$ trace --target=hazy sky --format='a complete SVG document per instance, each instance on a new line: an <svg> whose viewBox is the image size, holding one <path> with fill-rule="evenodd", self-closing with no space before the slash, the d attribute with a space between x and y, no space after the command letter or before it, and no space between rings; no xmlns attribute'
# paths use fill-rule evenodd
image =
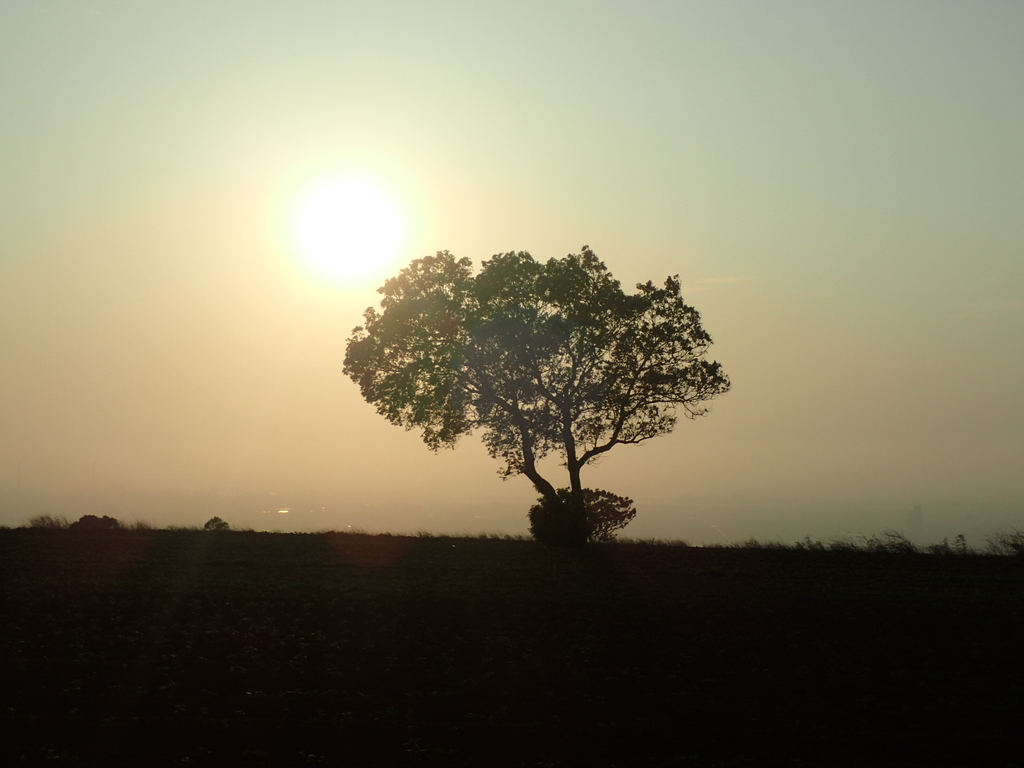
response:
<svg viewBox="0 0 1024 768"><path fill-rule="evenodd" d="M619 447L584 475L585 484L634 497L641 514L628 533L709 539L712 524L734 536L800 534L782 520L803 509L822 535L851 528L850 516L876 509L941 511L959 524L1022 522L1024 491L1024 6L1018 2L434 2L7 0L0 5L0 417L0 523L20 524L16 495L159 492L276 496L301 528L305 507L325 499L317 525L413 530L525 530L525 510L537 495L524 477L502 483L476 437L439 456L376 414L342 372L345 339L377 297L372 286L347 290L312 278L299 264L289 230L296 201L317 182L355 171L390 192L405 222L401 262L445 249L478 262L498 252L523 249L544 260L591 246L624 285L680 274L686 299L700 310L733 388L706 417L640 447ZM155 522L195 522L196 510L150 514Z"/></svg>

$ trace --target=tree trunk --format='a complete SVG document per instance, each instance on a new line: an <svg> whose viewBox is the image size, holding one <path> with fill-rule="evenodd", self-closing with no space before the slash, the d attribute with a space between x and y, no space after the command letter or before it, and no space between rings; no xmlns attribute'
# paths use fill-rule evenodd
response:
<svg viewBox="0 0 1024 768"><path fill-rule="evenodd" d="M557 503L557 492L553 485L539 474L535 469L531 467L528 472L524 467L524 472L531 481L536 489L547 500L551 503Z"/></svg>
<svg viewBox="0 0 1024 768"><path fill-rule="evenodd" d="M581 546L587 543L590 533L586 517L586 511L582 485L580 475L583 464L577 457L575 437L572 430L572 416L567 404L562 405L562 437L570 483L568 502L563 505L563 512L566 516L566 529L571 532L569 545Z"/></svg>
<svg viewBox="0 0 1024 768"><path fill-rule="evenodd" d="M556 504L558 499L556 490L552 484L540 475L536 468L536 461L533 449L533 439L525 420L517 410L511 414L519 430L522 448L522 473L526 475L536 488L549 503Z"/></svg>
<svg viewBox="0 0 1024 768"><path fill-rule="evenodd" d="M580 546L586 544L590 536L590 532L586 517L586 509L582 485L580 477L581 466L575 459L574 454L569 454L567 463L570 479L570 491L568 503L564 505L564 513L567 517L567 528L573 532L571 545Z"/></svg>

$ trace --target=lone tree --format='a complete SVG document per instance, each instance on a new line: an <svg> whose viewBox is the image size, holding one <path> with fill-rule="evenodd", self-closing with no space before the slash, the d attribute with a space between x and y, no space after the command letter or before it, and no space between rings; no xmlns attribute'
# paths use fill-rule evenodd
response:
<svg viewBox="0 0 1024 768"><path fill-rule="evenodd" d="M706 403L730 388L719 364L703 359L712 342L696 310L682 301L678 277L669 277L661 288L650 282L638 285L636 294L625 293L603 264L586 245L581 252L540 264L524 251L494 255L474 276L471 261L442 252L416 260L380 288L382 312L369 307L347 343L344 372L358 384L364 398L392 423L418 430L431 450L454 446L460 436L480 428L489 454L502 462L501 477L525 474L542 496L531 512L532 533L543 542L572 545L607 537L635 516L631 500L581 486L582 468L619 444L636 444L672 431L680 414L693 419L708 412ZM560 491L538 471L538 462L555 452L568 472L569 487Z"/></svg>

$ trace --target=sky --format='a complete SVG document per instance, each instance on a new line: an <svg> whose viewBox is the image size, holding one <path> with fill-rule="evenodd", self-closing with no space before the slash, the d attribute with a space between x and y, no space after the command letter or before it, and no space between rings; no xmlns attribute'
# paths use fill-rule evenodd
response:
<svg viewBox="0 0 1024 768"><path fill-rule="evenodd" d="M892 528L932 540L965 532L969 541L1007 526L1024 527L1024 405L1024 5L1017 2L518 2L7 0L0 13L0 524L22 525L33 512L78 515L106 510L159 525L200 525L215 511L236 525L273 529L524 533L536 492L523 477L503 481L475 435L439 455L379 416L342 372L345 342L382 281L338 284L311 272L294 240L296 208L316 185L356 175L384 191L402 223L391 274L413 259L445 249L478 263L496 253L525 249L542 261L591 247L625 287L679 274L684 296L701 314L732 388L705 417L641 446L620 446L584 473L584 484L634 498L640 514L624 535L715 542L869 534Z"/></svg>

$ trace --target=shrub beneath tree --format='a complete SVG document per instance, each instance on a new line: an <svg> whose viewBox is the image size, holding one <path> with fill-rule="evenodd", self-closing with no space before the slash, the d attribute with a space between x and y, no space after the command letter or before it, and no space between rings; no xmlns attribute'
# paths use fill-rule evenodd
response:
<svg viewBox="0 0 1024 768"><path fill-rule="evenodd" d="M577 544L582 538L590 542L601 542L613 539L616 531L626 526L636 515L636 510L631 499L598 489L583 489L583 511L573 509L574 497L570 488L559 488L557 492L557 502L543 496L529 509L530 532L537 540L550 545L560 546Z"/></svg>

